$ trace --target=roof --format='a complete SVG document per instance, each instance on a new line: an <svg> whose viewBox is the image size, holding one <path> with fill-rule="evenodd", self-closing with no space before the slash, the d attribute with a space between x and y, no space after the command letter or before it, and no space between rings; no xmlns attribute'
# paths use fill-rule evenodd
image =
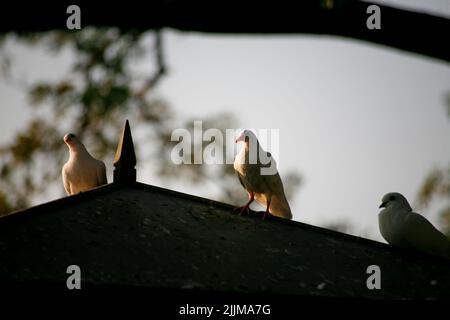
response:
<svg viewBox="0 0 450 320"><path fill-rule="evenodd" d="M77 265L81 267L83 285L92 286L119 286L184 290L262 294L268 293L314 297L386 299L411 299L450 298L450 261L424 254L401 250L385 244L297 222L274 217L262 218L262 213L239 215L232 212L234 207L223 203L136 182L119 181L76 195L62 198L11 214L0 219L0 284L23 285L42 283L65 287L67 277L66 270L69 265ZM369 275L366 271L369 265L378 265L381 270L381 290L369 290L365 284Z"/></svg>
<svg viewBox="0 0 450 320"><path fill-rule="evenodd" d="M95 285L124 285L157 288L193 288L213 291L294 294L333 297L357 297L390 299L407 298L435 298L450 297L450 264L438 258L404 252L380 243L296 222L273 217L262 220L259 214L241 216L232 213L232 206L140 183L129 185L112 184L81 194L64 198L0 218L0 282L28 282L36 281L65 284L67 266L75 264L81 267L83 282ZM366 286L367 267L374 264L381 267L383 290L368 290Z"/></svg>

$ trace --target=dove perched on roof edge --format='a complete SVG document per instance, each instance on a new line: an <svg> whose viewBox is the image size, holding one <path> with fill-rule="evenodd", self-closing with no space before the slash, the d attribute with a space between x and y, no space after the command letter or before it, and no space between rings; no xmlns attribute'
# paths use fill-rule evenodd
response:
<svg viewBox="0 0 450 320"><path fill-rule="evenodd" d="M270 153L263 150L259 143L255 134L249 130L245 130L235 139L235 143L244 142L244 147L236 156L234 163L234 168L242 185L247 191L249 196L249 200L241 209L241 214L245 209L248 213L250 204L255 200L267 208L263 218L269 213L273 215L287 219L292 219L292 215L290 207L286 198L282 182L276 167L276 163Z"/></svg>
<svg viewBox="0 0 450 320"><path fill-rule="evenodd" d="M101 185L107 184L106 169L105 163L92 157L78 138L73 134L69 133L64 136L64 141L68 147L70 154L69 159L62 168L62 176L65 189L68 195L71 195L86 191Z"/></svg>
<svg viewBox="0 0 450 320"><path fill-rule="evenodd" d="M450 259L450 242L447 237L434 227L426 218L419 214L414 212L405 197L399 193L392 192L383 196L382 203L379 208L384 208L379 214L379 226L380 232L385 240L390 244L401 247L419 250Z"/></svg>

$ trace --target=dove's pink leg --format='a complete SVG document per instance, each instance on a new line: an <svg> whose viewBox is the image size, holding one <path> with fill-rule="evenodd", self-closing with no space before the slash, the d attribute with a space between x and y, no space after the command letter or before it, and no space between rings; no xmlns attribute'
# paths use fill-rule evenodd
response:
<svg viewBox="0 0 450 320"><path fill-rule="evenodd" d="M244 206L236 208L232 211L234 212L238 210L240 210L239 214L241 215L244 211L248 211L246 212L249 213L249 208L250 204L254 201L254 195L253 193L249 193L249 200Z"/></svg>
<svg viewBox="0 0 450 320"><path fill-rule="evenodd" d="M269 210L271 202L271 198L270 197L267 201L267 207L265 212L263 216L263 221L268 213L269 214L270 214Z"/></svg>

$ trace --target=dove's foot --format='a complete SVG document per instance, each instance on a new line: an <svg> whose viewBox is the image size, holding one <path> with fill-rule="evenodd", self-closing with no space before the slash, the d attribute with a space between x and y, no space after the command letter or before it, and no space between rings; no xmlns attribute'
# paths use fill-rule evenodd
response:
<svg viewBox="0 0 450 320"><path fill-rule="evenodd" d="M248 215L250 212L249 205L247 205L240 207L236 207L233 211L234 214L235 212L239 211L239 215L243 215L242 214L245 210Z"/></svg>
<svg viewBox="0 0 450 320"><path fill-rule="evenodd" d="M250 204L254 201L254 197L253 193L250 193L249 196L249 200L244 206L235 208L233 211L234 214L234 212L239 210L239 215L242 215L243 212L246 211L248 215L250 212Z"/></svg>
<svg viewBox="0 0 450 320"><path fill-rule="evenodd" d="M271 200L270 198L267 203L266 211L265 211L262 219L265 220L266 216L269 215L270 215L269 208L270 208Z"/></svg>

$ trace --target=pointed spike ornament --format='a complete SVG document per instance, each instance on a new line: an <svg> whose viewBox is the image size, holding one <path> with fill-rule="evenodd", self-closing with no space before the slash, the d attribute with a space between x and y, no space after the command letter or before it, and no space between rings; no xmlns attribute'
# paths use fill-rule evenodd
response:
<svg viewBox="0 0 450 320"><path fill-rule="evenodd" d="M124 184L133 183L136 181L136 159L133 141L131 133L130 126L127 119L122 133L122 135L119 141L115 155L113 164L114 168L113 182L116 183L126 183Z"/></svg>

